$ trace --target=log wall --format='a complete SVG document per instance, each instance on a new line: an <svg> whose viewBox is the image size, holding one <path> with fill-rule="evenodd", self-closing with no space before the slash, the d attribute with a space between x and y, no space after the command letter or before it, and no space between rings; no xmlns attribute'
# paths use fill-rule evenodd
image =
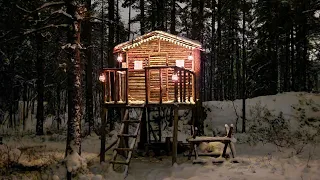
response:
<svg viewBox="0 0 320 180"><path fill-rule="evenodd" d="M145 101L145 74L144 70L134 70L134 61L143 61L143 67L150 66L176 66L176 60L184 60L184 67L189 70L196 70L197 77L200 73L200 61L199 50L191 50L175 44L171 42L155 39L155 40L143 43L139 46L128 50L125 54L126 58L126 62L129 70L129 91L129 100L134 101ZM174 101L174 82L172 79L173 70L161 70L162 78L161 76L162 86L162 93L163 101ZM149 75L150 79L149 90L150 88L150 101L159 101L160 93L160 70L151 70ZM191 52L194 57L194 65L192 64L192 60L187 60Z"/></svg>

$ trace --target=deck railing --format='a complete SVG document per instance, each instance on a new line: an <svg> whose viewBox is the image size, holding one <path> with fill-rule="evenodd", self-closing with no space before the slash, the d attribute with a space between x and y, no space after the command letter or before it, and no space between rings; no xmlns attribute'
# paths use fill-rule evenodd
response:
<svg viewBox="0 0 320 180"><path fill-rule="evenodd" d="M174 66L156 66L152 67L144 67L145 75L145 99L140 99L147 104L150 103L157 103L161 104L164 102L169 102L190 103L195 102L196 98L196 82L195 73L189 70L180 67ZM104 89L104 102L109 103L120 103L129 104L129 86L135 86L134 84L130 85L129 82L129 72L127 68L104 68L102 72L105 78L103 83ZM157 74L158 77L152 77L150 76L151 72L158 72L152 75ZM172 74L175 74L176 79L172 79ZM153 97L150 96L152 91Z"/></svg>
<svg viewBox="0 0 320 180"><path fill-rule="evenodd" d="M195 87L196 82L195 73L189 70L180 67L174 66L156 66L152 67L145 67L145 73L146 103L147 105L150 101L150 92L151 94L150 79L151 79L150 74L151 71L158 71L159 73L159 83L157 87L159 88L159 103L161 104L163 101L163 94L164 90L163 88L164 70L167 70L165 74L165 75L170 78L166 80L165 83L167 83L166 87L167 89L171 87L169 86L168 88L168 80L175 84L174 85L174 97L173 101L182 103L195 101L196 99L196 85ZM169 72L171 71L176 77L176 79L171 78L174 76L169 76ZM171 99L170 100L167 94L167 98L169 102Z"/></svg>
<svg viewBox="0 0 320 180"><path fill-rule="evenodd" d="M111 102L116 103L120 102L124 103L128 103L128 91L129 87L128 82L128 69L126 68L104 68L102 72L103 73L105 78L105 82L103 83L105 91L104 92L104 102L110 103ZM113 97L115 98L113 100L112 96ZM114 96L111 95L113 94Z"/></svg>

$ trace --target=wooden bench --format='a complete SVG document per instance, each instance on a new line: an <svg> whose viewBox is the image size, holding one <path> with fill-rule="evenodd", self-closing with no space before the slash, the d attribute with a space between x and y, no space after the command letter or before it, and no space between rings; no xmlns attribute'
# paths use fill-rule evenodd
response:
<svg viewBox="0 0 320 180"><path fill-rule="evenodd" d="M231 153L232 158L235 158L235 151L233 143L232 145L232 140L233 124L230 125L230 128L226 123L225 128L226 132L226 136L224 137L196 137L195 134L196 134L194 129L193 132L193 137L187 139L187 140L190 144L190 150L188 156L188 160L190 160L193 153L194 151L195 160L192 162L197 163L202 161L198 161L198 156L218 156L227 159L227 155L226 154L228 145L230 147ZM198 150L197 145L198 147L200 143L204 143L202 142L220 142L224 144L223 152L221 153L198 153Z"/></svg>

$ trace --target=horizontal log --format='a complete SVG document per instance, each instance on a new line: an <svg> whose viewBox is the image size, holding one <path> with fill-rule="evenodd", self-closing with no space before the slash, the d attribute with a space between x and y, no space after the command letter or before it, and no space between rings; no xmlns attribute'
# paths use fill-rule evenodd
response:
<svg viewBox="0 0 320 180"><path fill-rule="evenodd" d="M186 140L189 142L231 142L231 138L225 137L195 137L197 138L192 138Z"/></svg>

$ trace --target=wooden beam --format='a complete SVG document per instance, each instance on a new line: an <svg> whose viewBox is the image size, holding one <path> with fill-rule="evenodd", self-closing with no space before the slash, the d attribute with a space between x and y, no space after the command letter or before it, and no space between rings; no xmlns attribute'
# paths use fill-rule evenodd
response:
<svg viewBox="0 0 320 180"><path fill-rule="evenodd" d="M174 81L174 102L178 102L178 81ZM177 71L173 72L176 73L176 72Z"/></svg>
<svg viewBox="0 0 320 180"><path fill-rule="evenodd" d="M146 98L145 96L146 100L145 98L145 103L148 104L149 98L149 91L150 93L149 86L149 69L145 69L145 94Z"/></svg>
<svg viewBox="0 0 320 180"><path fill-rule="evenodd" d="M159 69L160 83L160 97L159 95L160 99L159 101L161 105L162 101L162 95L163 97L162 92L162 69Z"/></svg>
<svg viewBox="0 0 320 180"><path fill-rule="evenodd" d="M126 70L126 81L125 79L126 85L125 87L126 91L126 96L125 94L126 98L126 104L130 103L128 102L129 100L128 96L129 98L129 72L127 68Z"/></svg>
<svg viewBox="0 0 320 180"><path fill-rule="evenodd" d="M118 100L119 90L119 82L117 74L117 70L114 70L114 78L113 76L114 80L114 87L116 87L112 90L114 90L114 100L116 104Z"/></svg>
<svg viewBox="0 0 320 180"><path fill-rule="evenodd" d="M188 73L188 101L190 102L191 93L190 92L192 91L191 82L191 75L192 74Z"/></svg>
<svg viewBox="0 0 320 180"><path fill-rule="evenodd" d="M177 162L177 154L178 138L178 106L175 106L174 109L174 120L173 135L173 147L172 151L173 149L172 160L172 165Z"/></svg>
<svg viewBox="0 0 320 180"><path fill-rule="evenodd" d="M183 102L186 102L186 80L187 74L186 76L187 72L185 71L184 70L183 83Z"/></svg>
<svg viewBox="0 0 320 180"><path fill-rule="evenodd" d="M112 72L108 71L108 96L107 101L113 101L111 98L111 73Z"/></svg>
<svg viewBox="0 0 320 180"><path fill-rule="evenodd" d="M182 72L183 71L179 70L179 78L180 90L179 94L180 92L180 102L183 102L183 98L182 93L183 95L183 90L182 85L183 87L182 79L183 75L182 77Z"/></svg>
<svg viewBox="0 0 320 180"><path fill-rule="evenodd" d="M106 147L105 149L106 139L106 127L107 117L108 113L106 108L102 107L101 120L101 130L100 128L101 137L100 154L101 154L100 157L100 162L105 162L105 153L106 151L105 152Z"/></svg>

